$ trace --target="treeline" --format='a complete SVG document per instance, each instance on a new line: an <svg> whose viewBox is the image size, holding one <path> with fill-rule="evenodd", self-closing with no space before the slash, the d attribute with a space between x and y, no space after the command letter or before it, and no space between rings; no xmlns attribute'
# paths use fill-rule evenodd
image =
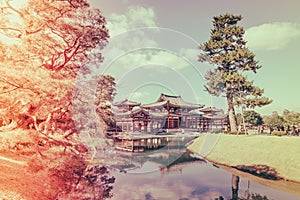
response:
<svg viewBox="0 0 300 200"><path fill-rule="evenodd" d="M240 131L245 129L244 127L247 129L257 129L259 133L266 133L278 135L299 135L300 129L300 113L298 112L291 111L287 109L285 109L282 114L280 114L276 111L272 112L272 114L268 115L262 115L257 112L253 110L244 111L243 114L239 113L237 115L237 119Z"/></svg>

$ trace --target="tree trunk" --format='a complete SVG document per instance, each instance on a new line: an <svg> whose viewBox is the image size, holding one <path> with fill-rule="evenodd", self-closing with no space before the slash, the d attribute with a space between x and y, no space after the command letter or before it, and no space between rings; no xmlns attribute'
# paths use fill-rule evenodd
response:
<svg viewBox="0 0 300 200"><path fill-rule="evenodd" d="M242 116L242 120L244 131L245 134L249 134L247 132L245 121L244 114L244 107L242 104L242 110L241 114Z"/></svg>
<svg viewBox="0 0 300 200"><path fill-rule="evenodd" d="M232 132L236 132L238 131L237 128L237 123L235 113L234 104L233 106L233 101L232 97L227 96L228 110L229 123L230 127L230 131Z"/></svg>

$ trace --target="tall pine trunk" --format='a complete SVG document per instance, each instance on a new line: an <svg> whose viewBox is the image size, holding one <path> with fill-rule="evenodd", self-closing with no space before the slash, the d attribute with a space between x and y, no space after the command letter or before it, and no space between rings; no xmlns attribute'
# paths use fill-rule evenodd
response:
<svg viewBox="0 0 300 200"><path fill-rule="evenodd" d="M237 127L237 123L236 119L234 106L233 103L233 97L232 99L231 95L227 95L228 110L228 114L230 129L231 132L238 132Z"/></svg>

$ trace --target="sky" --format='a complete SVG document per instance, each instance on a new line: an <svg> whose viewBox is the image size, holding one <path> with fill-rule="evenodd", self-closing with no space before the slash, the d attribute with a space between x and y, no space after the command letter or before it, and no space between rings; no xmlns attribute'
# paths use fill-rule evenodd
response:
<svg viewBox="0 0 300 200"><path fill-rule="evenodd" d="M213 97L204 91L204 77L208 70L213 69L212 65L198 62L197 57L200 52L198 46L209 39L212 26L212 17L227 13L240 14L244 18L238 23L245 28L245 39L250 50L256 54L256 58L263 67L255 74L249 74L248 79L254 80L254 84L266 90L264 95L274 100L270 105L254 109L265 116L275 111L281 114L284 109L300 112L300 94L298 87L300 83L300 55L300 15L299 11L300 1L295 0L275 1L267 0L263 1L259 0L248 1L224 0L205 1L197 0L178 1L172 0L89 0L92 6L100 9L106 18L110 34L109 44L103 52L105 58L98 73L111 75L116 78L117 90L116 101L120 101L126 98L143 103L149 103L157 100L161 93L180 95L187 101L213 106L226 110L226 100L222 97Z"/></svg>

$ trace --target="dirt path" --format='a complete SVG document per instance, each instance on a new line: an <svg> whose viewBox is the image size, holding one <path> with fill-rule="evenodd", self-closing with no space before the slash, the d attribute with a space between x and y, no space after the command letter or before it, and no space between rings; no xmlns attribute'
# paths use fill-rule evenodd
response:
<svg viewBox="0 0 300 200"><path fill-rule="evenodd" d="M55 188L51 187L51 179L46 171L34 169L30 164L31 156L17 155L10 153L0 153L0 199L11 200L49 200L49 194L56 193Z"/></svg>
<svg viewBox="0 0 300 200"><path fill-rule="evenodd" d="M23 183L22 178L24 181L24 175L26 172L25 167L26 169L27 163L28 162L24 161L16 160L16 156L15 155L13 159L11 155L0 155L0 199L24 200L28 199L21 194L20 193L20 187Z"/></svg>

